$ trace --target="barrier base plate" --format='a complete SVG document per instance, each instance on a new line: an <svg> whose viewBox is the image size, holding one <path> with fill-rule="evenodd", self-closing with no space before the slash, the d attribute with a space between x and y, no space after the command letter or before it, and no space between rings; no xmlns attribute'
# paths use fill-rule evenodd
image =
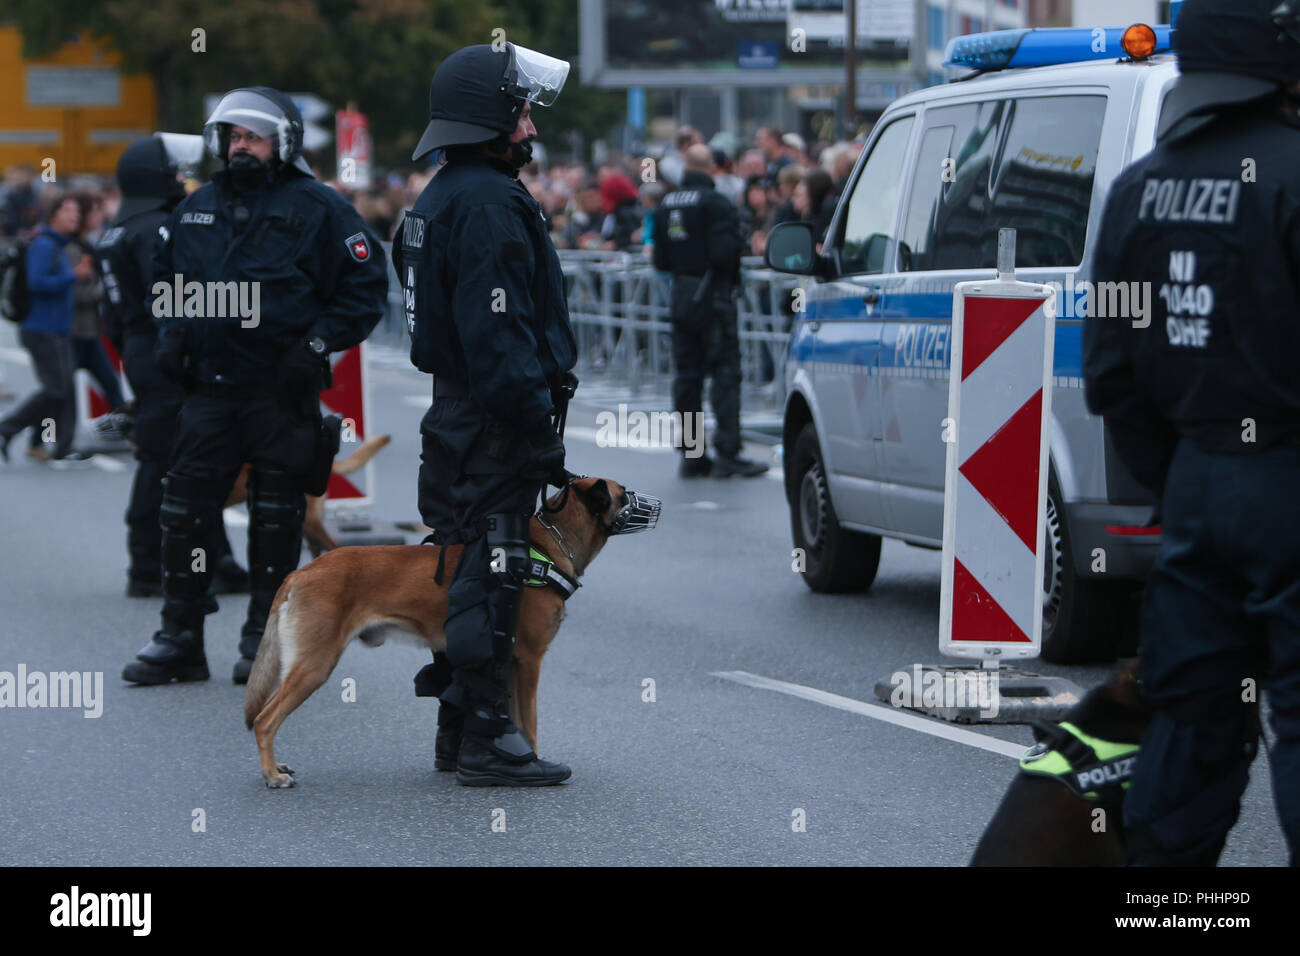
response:
<svg viewBox="0 0 1300 956"><path fill-rule="evenodd" d="M1083 692L1075 683L1064 678L1039 675L1006 666L995 669L955 665L936 665L916 663L880 679L874 687L876 697L886 703L952 722L1002 724L1029 723L1039 719L1057 721L1082 698Z"/></svg>

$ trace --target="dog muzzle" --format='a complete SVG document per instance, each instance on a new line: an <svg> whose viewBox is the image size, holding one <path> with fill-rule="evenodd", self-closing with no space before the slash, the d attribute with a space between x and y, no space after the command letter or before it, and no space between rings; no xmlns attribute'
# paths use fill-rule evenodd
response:
<svg viewBox="0 0 1300 956"><path fill-rule="evenodd" d="M656 525L662 509L661 499L648 495L641 495L625 489L628 502L604 528L607 535L629 534L653 529Z"/></svg>

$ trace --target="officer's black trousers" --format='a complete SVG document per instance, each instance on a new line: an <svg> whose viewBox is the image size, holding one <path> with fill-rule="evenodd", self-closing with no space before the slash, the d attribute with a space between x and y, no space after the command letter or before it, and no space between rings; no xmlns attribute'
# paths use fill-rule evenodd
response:
<svg viewBox="0 0 1300 956"><path fill-rule="evenodd" d="M1147 583L1141 635L1141 682L1156 714L1145 737L1124 812L1131 861L1145 864L1212 865L1218 858L1228 832L1236 820L1258 734L1257 706L1249 703L1266 684L1270 722L1277 740L1269 757L1275 800L1293 864L1300 863L1300 511L1295 497L1300 485L1300 447L1282 447L1250 455L1214 454L1185 439L1178 444L1164 489L1161 552Z"/></svg>
<svg viewBox="0 0 1300 956"><path fill-rule="evenodd" d="M494 624L507 609L502 606L503 591L493 571L483 521L491 514L531 515L536 509L543 483L518 477L524 464L523 449L505 425L487 415L468 398L436 398L421 423L422 461L419 476L419 506L423 521L443 539L468 541L448 585L447 663L450 667L450 686L446 686L446 665L438 669L445 677L428 691L441 697L443 707L453 706L468 713L484 708L497 715L506 713L509 648L493 647ZM490 728L493 734L509 730L503 722Z"/></svg>
<svg viewBox="0 0 1300 956"><path fill-rule="evenodd" d="M672 386L674 409L683 416L683 433L703 441L702 415L704 378L711 379L710 398L717 424L713 439L719 453L731 458L740 452L740 395L741 375L737 311L728 286L716 283L702 294L698 303L694 301L701 279L689 276L677 276L673 280L670 307L675 375ZM688 414L695 416L693 427L685 424Z"/></svg>
<svg viewBox="0 0 1300 956"><path fill-rule="evenodd" d="M254 656L277 588L300 560L305 483L314 458L319 432L319 412L315 397L289 402L269 398L247 399L187 395L181 410L175 446L162 506L164 581L164 631L178 627L202 630L202 616L216 607L205 595L212 562L195 562L195 549L207 549L214 521L220 522L221 508L244 462L253 464L249 484L249 551L250 603L239 647L244 657Z"/></svg>
<svg viewBox="0 0 1300 956"><path fill-rule="evenodd" d="M160 511L163 495L163 480L166 475L184 394L180 386L162 374L153 358L154 340L152 336L131 336L124 342L123 363L135 397L134 440L137 465L125 519L128 527L129 579L140 583L155 585L161 583L161 538ZM213 549L218 559L231 552L223 522L218 521L214 530Z"/></svg>

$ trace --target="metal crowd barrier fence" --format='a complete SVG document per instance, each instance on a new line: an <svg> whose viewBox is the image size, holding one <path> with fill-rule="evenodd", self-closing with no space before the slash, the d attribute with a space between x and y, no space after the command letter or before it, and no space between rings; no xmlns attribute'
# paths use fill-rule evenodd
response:
<svg viewBox="0 0 1300 956"><path fill-rule="evenodd" d="M625 390L630 397L650 393L669 396L672 376L671 326L668 318L669 276L657 272L641 253L572 250L558 252L565 278L569 312L579 349L577 373L584 383ZM742 260L742 279L737 301L745 409L780 410L785 398L785 357L791 321L787 304L791 290L799 284L795 277L763 268L759 258ZM401 284L391 267L387 314L370 338L373 343L401 349L409 348Z"/></svg>

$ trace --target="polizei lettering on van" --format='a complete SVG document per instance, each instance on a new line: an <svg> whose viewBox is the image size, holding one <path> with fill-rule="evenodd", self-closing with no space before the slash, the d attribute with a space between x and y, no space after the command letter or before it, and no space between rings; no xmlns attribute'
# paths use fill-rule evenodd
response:
<svg viewBox="0 0 1300 956"><path fill-rule="evenodd" d="M1147 178L1145 182L1138 215L1139 221L1162 223L1202 223L1232 225L1236 220L1242 183L1235 179L1217 179Z"/></svg>

